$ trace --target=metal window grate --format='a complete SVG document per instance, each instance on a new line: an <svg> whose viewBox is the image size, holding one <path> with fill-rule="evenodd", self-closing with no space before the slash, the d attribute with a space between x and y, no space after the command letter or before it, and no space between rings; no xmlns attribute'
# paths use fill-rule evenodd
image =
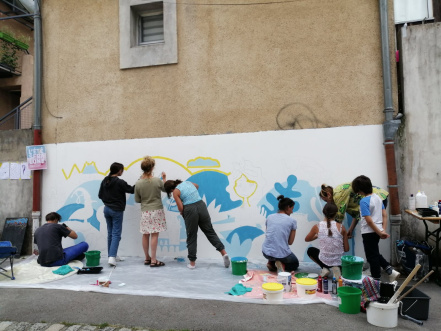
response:
<svg viewBox="0 0 441 331"><path fill-rule="evenodd" d="M139 39L140 44L150 43L155 42L160 42L164 41L164 19L162 9L158 14L158 9L153 12L155 13L151 12L140 17L140 41Z"/></svg>

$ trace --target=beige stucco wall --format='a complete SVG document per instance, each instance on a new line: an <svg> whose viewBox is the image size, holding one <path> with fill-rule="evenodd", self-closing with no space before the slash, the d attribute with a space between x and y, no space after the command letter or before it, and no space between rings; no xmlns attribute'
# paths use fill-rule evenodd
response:
<svg viewBox="0 0 441 331"><path fill-rule="evenodd" d="M178 64L121 70L119 66L119 42L118 1L100 0L92 1L44 0L42 5L44 57L43 80L43 143L50 143L225 133L269 130L378 124L384 121L378 0L315 0L253 5L196 5L182 4L177 6L178 42ZM220 1L196 1L192 4L215 3ZM241 0L242 4L256 2L252 0ZM392 71L395 83L395 66ZM396 96L396 84L392 88Z"/></svg>

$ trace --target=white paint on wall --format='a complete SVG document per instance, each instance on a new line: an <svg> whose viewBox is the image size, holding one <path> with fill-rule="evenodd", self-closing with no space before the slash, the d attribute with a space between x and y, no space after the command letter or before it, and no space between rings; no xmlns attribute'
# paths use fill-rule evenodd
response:
<svg viewBox="0 0 441 331"><path fill-rule="evenodd" d="M306 251L310 244L303 241L312 226L321 219L321 210L324 204L319 198L318 192L322 182L334 186L347 182L362 174L369 176L375 185L386 188L387 180L383 142L382 125L324 129L298 130L219 135L70 143L47 145L48 169L43 172L43 215L51 211L60 211L71 228L80 234L80 238L86 240L92 249L100 250L103 256L107 255L106 229L102 203L97 194L99 185L113 162L124 163L126 170L121 178L133 186L141 174L140 161L146 154L156 158L155 175L159 177L162 171L167 172L167 179L175 179L199 181L201 193L208 206L214 228L231 256L245 256L251 259L263 260L261 248L264 238L266 216L275 210L271 202L281 193L292 197L299 209L291 216L299 222L295 241L291 248L301 261L307 260ZM163 198L169 230L160 234L158 256L186 257L185 232L183 220L174 209L173 201ZM133 196L127 194L128 202L124 216L123 232L118 255L123 256L143 256L139 229L140 205L133 202ZM200 230L198 237L198 258L215 258L219 256ZM354 252L358 256L364 256L359 229L357 229ZM385 257L389 257L388 241L382 241L381 249ZM64 241L65 246L73 244L71 239Z"/></svg>

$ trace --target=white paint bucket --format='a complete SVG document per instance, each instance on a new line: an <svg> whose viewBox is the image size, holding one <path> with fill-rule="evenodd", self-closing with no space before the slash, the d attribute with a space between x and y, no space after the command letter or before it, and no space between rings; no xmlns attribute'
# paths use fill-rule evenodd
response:
<svg viewBox="0 0 441 331"><path fill-rule="evenodd" d="M306 278L297 278L296 283L297 293L298 297L303 298L311 299L316 297L316 294L318 281L314 279Z"/></svg>
<svg viewBox="0 0 441 331"><path fill-rule="evenodd" d="M263 296L263 300L267 301L269 303L281 303L283 300L283 296L284 288L282 284L276 283L263 283L262 286Z"/></svg>
<svg viewBox="0 0 441 331"><path fill-rule="evenodd" d="M280 272L278 273L277 282L283 285L284 287L284 291L287 292L291 292L291 273L287 272Z"/></svg>
<svg viewBox="0 0 441 331"><path fill-rule="evenodd" d="M371 302L366 310L367 316L367 321L371 324L379 327L392 328L397 326L398 322L398 311L399 303L384 304L376 302Z"/></svg>

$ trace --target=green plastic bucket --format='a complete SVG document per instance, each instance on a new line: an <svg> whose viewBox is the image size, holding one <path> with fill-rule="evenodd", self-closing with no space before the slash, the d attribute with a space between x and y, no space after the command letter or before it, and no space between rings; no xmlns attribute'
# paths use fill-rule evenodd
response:
<svg viewBox="0 0 441 331"><path fill-rule="evenodd" d="M362 279L362 272L364 261L364 259L360 257L354 256L343 256L341 257L342 267L342 278L350 280L358 280Z"/></svg>
<svg viewBox="0 0 441 331"><path fill-rule="evenodd" d="M100 251L87 251L86 253L85 251L86 261L86 266L92 267L97 266L100 264Z"/></svg>
<svg viewBox="0 0 441 331"><path fill-rule="evenodd" d="M351 314L356 314L360 312L361 297L362 293L361 289L355 287L344 286L337 288L337 292L339 304L339 310L344 313Z"/></svg>
<svg viewBox="0 0 441 331"><path fill-rule="evenodd" d="M233 275L237 275L241 276L246 274L247 272L247 258L243 257L233 257L232 259L231 257L232 273Z"/></svg>

